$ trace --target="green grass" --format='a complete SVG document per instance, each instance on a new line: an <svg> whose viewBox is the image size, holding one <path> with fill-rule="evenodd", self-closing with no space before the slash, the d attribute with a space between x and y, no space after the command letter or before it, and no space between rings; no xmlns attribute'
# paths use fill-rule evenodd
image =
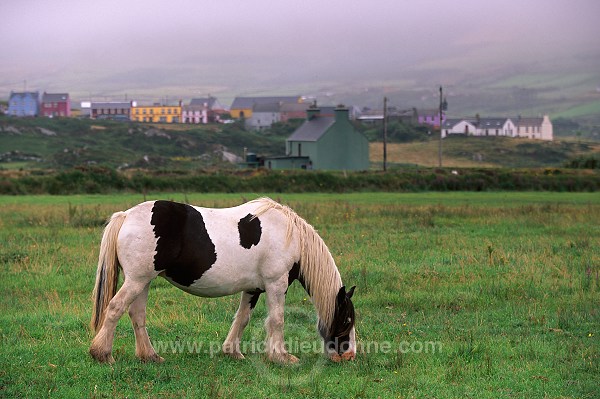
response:
<svg viewBox="0 0 600 399"><path fill-rule="evenodd" d="M600 100L596 100L584 104L578 105L574 107L564 111L558 113L552 116L555 118L560 118L558 117L567 118L577 118L583 116L592 115L596 115L600 114Z"/></svg>
<svg viewBox="0 0 600 399"><path fill-rule="evenodd" d="M358 286L354 299L357 312L357 333L365 351L352 363L332 364L319 353L295 351L301 361L299 366L278 366L266 362L263 354L250 351L243 362L200 351L161 352L166 361L161 365L139 363L134 355L134 337L127 315L119 322L114 347L115 365L98 365L86 354L92 336L87 327L102 222L110 213L143 201L142 195L0 197L0 292L0 397L112 398L247 397L378 397L483 398L514 397L545 398L596 398L600 366L600 225L600 197L593 193L427 193L417 194L272 194L291 206L317 228L331 250L346 284ZM195 298L158 279L150 290L147 325L153 342L222 343L239 301L237 296L214 299ZM313 308L299 284L292 285L286 301L286 338L290 343L318 342ZM255 197L251 194L164 194L160 197L207 206L230 206ZM260 344L264 339L265 303L261 298L243 338L245 342Z"/></svg>
<svg viewBox="0 0 600 399"><path fill-rule="evenodd" d="M458 136L448 138L443 141L443 166L448 167L505 167L524 168L547 167L551 166L558 167L563 165L569 160L584 155L597 155L600 148L596 143L588 142L578 142L566 140L557 140L550 142L502 137L464 137ZM432 140L427 142L395 143L388 144L388 162L426 166L437 166L439 162L438 154L440 142ZM371 162L381 164L383 158L382 143L371 143L370 151L371 157Z"/></svg>

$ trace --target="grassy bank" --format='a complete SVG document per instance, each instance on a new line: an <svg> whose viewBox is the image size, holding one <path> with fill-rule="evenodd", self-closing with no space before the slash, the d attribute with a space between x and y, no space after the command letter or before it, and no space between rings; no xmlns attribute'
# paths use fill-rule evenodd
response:
<svg viewBox="0 0 600 399"><path fill-rule="evenodd" d="M239 362L213 353L225 338L239 298L200 299L186 294L160 279L153 283L149 297L148 333L167 361L163 364L140 364L134 356L134 337L127 315L118 323L115 346L116 365L96 365L86 352L92 336L87 328L91 309L90 300L103 221L109 214L144 200L141 194L78 196L0 196L0 264L2 268L0 308L0 396L76 398L151 397L425 397L448 398L549 397L596 398L600 356L600 268L599 197L591 193L460 193L269 194L291 206L318 229L334 256L345 283L358 286L355 299L362 352L354 363L330 364L311 345L318 342L314 310L299 284L291 286L286 303L286 338L301 361L299 366L285 367L269 364L259 347L264 338L265 303L261 298L244 337L247 359ZM256 196L252 194L194 194L147 194L207 206L231 206Z"/></svg>

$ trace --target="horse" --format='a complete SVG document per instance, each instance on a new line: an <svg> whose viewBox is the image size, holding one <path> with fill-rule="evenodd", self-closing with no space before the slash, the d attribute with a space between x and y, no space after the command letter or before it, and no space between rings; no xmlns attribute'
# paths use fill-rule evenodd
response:
<svg viewBox="0 0 600 399"><path fill-rule="evenodd" d="M88 353L99 362L114 363L112 349L115 330L118 321L127 309L133 326L136 346L135 354L141 361L160 362L165 360L153 349L146 327L146 308L150 282L159 275L187 293L203 297L218 297L241 293L241 301L228 334L221 348L223 353L237 359L244 359L240 346L243 332L260 295L265 292L268 311L265 327L267 335L265 347L269 361L280 363L297 363L299 358L287 352L284 343L284 303L288 287L297 279L310 297L318 317L317 328L323 340L326 354L332 361L353 360L356 354L355 311L351 300L355 287L347 291L329 249L313 227L290 208L268 198L260 198L231 208L205 208L164 200L148 201L112 215L103 232L93 294L93 308L90 326L95 333ZM124 275L123 284L117 292L120 268Z"/></svg>

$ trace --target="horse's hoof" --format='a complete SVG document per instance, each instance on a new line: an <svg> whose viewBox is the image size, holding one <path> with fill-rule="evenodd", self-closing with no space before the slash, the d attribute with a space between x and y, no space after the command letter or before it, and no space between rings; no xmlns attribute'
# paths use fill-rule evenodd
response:
<svg viewBox="0 0 600 399"><path fill-rule="evenodd" d="M92 357L93 358L97 361L101 363L106 363L111 364L115 363L115 361L111 353L112 352L103 352L90 348L89 352Z"/></svg>
<svg viewBox="0 0 600 399"><path fill-rule="evenodd" d="M139 358L142 362L147 363L147 362L162 363L164 362L164 358L155 353L154 354L146 356L139 356Z"/></svg>
<svg viewBox="0 0 600 399"><path fill-rule="evenodd" d="M240 352L227 352L223 351L224 354L234 359L240 360L245 359L245 356Z"/></svg>
<svg viewBox="0 0 600 399"><path fill-rule="evenodd" d="M283 364L297 364L300 360L295 356L291 354L287 353L276 353L278 354L273 354L268 358L273 362Z"/></svg>
<svg viewBox="0 0 600 399"><path fill-rule="evenodd" d="M355 359L356 355L357 354L353 351L347 351L341 355L341 359L343 360L350 361Z"/></svg>
<svg viewBox="0 0 600 399"><path fill-rule="evenodd" d="M299 358L293 355L289 354L287 354L287 356L286 363L291 364L295 364L299 363Z"/></svg>

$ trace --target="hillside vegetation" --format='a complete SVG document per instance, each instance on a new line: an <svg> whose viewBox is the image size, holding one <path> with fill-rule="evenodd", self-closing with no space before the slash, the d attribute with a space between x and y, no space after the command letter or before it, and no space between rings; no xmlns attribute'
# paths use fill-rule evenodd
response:
<svg viewBox="0 0 600 399"><path fill-rule="evenodd" d="M241 123L223 125L171 125L130 123L68 119L25 119L0 117L0 168L5 170L20 169L64 169L79 166L99 166L122 169L170 169L187 170L210 169L231 169L242 159L245 151L267 156L284 154L285 140L303 120L275 124L272 129L260 132L246 131ZM571 138L548 142L505 138L451 137L443 141L443 166L452 167L559 167L578 157L600 154L600 143L583 141ZM404 124L390 124L388 154L388 161L392 167L400 165L438 166L438 140L424 129ZM372 169L381 170L384 146L379 142L380 128L358 126L372 142L370 150Z"/></svg>
<svg viewBox="0 0 600 399"><path fill-rule="evenodd" d="M284 150L284 138L274 135L266 135L245 131L239 124L199 126L187 127L183 125L159 125L71 119L21 119L2 117L0 121L0 165L5 168L24 167L49 168L65 168L81 165L99 165L111 167L128 168L189 167L226 166L244 153L244 147L252 151L276 155Z"/></svg>

